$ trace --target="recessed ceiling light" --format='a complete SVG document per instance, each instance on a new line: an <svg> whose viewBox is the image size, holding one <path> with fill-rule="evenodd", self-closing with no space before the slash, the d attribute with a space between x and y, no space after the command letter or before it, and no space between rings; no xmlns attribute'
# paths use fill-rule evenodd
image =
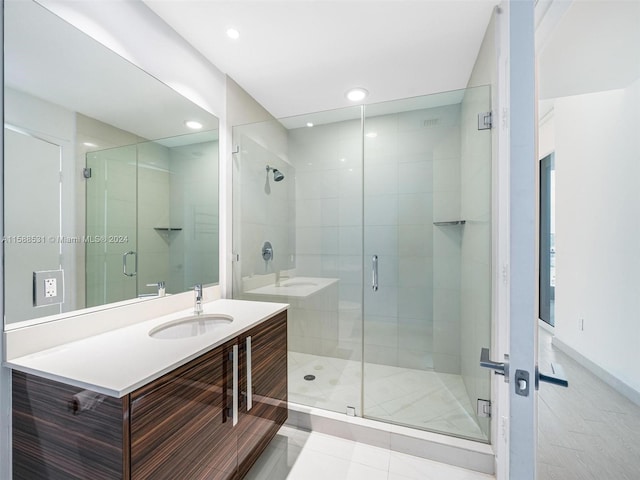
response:
<svg viewBox="0 0 640 480"><path fill-rule="evenodd" d="M203 126L201 123L193 120L189 120L184 122L187 127L191 129L197 130L202 128Z"/></svg>
<svg viewBox="0 0 640 480"><path fill-rule="evenodd" d="M308 127L312 127L315 125L311 122L307 122L306 125Z"/></svg>
<svg viewBox="0 0 640 480"><path fill-rule="evenodd" d="M346 96L350 101L360 101L367 97L369 92L365 89L360 87L356 88L354 88L347 91Z"/></svg>
<svg viewBox="0 0 640 480"><path fill-rule="evenodd" d="M238 30L234 28L228 28L226 31L227 36L232 39L234 39L234 40L239 38L240 34Z"/></svg>
<svg viewBox="0 0 640 480"><path fill-rule="evenodd" d="M83 142L83 145L87 147L96 147L99 146L95 144L90 142Z"/></svg>
<svg viewBox="0 0 640 480"><path fill-rule="evenodd" d="M370 132L366 134L366 137L373 138L377 137L378 136L377 132Z"/></svg>

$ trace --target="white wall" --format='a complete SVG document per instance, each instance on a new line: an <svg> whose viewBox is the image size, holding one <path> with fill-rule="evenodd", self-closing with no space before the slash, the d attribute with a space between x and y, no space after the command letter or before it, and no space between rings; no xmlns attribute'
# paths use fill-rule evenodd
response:
<svg viewBox="0 0 640 480"><path fill-rule="evenodd" d="M75 182L72 175L75 170L74 146L75 140L75 114L59 106L11 89L5 89L5 122L38 138L21 133L11 132L7 133L6 154L12 161L4 163L5 177L8 182L5 188L6 195L12 201L6 204L5 225L7 235L41 235L45 237L43 242L38 244L6 243L6 249L14 254L5 257L5 268L13 277L14 281L7 285L7 299L5 303L5 319L8 323L55 314L75 309L75 254L71 245L61 245L57 240L50 240L49 236L74 235L75 216L73 207ZM65 302L63 311L59 305L37 308L32 307L32 271L57 269L61 266L65 271ZM64 187L60 196L60 171L62 167ZM34 217L40 220L34 224Z"/></svg>
<svg viewBox="0 0 640 480"><path fill-rule="evenodd" d="M640 152L640 79L623 89L556 99L554 111L556 166L556 336L562 342L640 393L640 371L636 368L640 363L640 275L640 256L637 251L640 244ZM584 319L584 332L579 327L579 319Z"/></svg>

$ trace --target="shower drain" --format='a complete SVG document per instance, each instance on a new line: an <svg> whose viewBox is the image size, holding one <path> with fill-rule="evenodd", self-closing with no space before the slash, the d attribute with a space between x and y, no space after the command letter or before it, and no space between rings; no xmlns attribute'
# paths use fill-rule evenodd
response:
<svg viewBox="0 0 640 480"><path fill-rule="evenodd" d="M315 375L309 374L304 376L304 380L308 381L312 381L316 379Z"/></svg>

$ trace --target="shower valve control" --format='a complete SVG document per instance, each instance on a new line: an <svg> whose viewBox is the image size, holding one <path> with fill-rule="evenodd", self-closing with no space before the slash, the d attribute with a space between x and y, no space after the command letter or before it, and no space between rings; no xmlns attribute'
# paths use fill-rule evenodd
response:
<svg viewBox="0 0 640 480"><path fill-rule="evenodd" d="M262 249L262 257L264 261L269 261L273 259L273 248L270 242L266 241L263 246Z"/></svg>

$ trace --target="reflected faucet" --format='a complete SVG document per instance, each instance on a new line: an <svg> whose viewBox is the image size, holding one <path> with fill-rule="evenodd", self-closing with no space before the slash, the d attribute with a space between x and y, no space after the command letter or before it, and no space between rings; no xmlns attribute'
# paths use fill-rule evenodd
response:
<svg viewBox="0 0 640 480"><path fill-rule="evenodd" d="M194 287L194 312L196 315L200 315L203 311L202 304L202 284L196 284Z"/></svg>
<svg viewBox="0 0 640 480"><path fill-rule="evenodd" d="M156 287L157 289L157 296L160 297L164 297L166 293L166 285L164 281L159 281L155 283L146 284L147 287ZM138 297L147 296L156 296L153 294L140 294L142 295L138 295Z"/></svg>

